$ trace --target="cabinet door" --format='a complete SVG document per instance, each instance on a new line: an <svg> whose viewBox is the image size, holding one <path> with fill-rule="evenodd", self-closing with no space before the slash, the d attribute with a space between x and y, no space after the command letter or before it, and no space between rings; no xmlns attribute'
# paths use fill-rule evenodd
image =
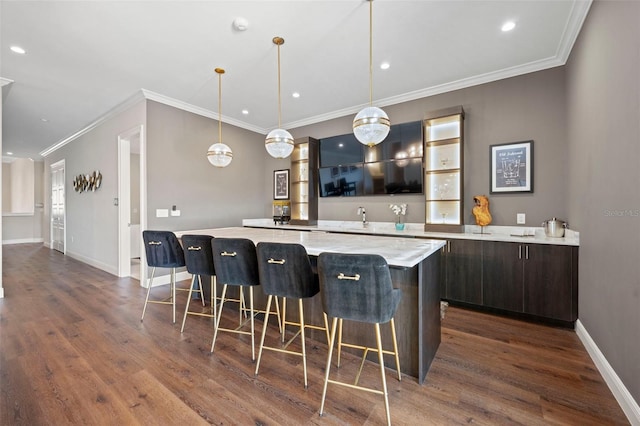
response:
<svg viewBox="0 0 640 426"><path fill-rule="evenodd" d="M525 252L524 259L524 312L543 317L567 321L575 321L577 317L577 248L568 246L529 244Z"/></svg>
<svg viewBox="0 0 640 426"><path fill-rule="evenodd" d="M522 244L484 241L483 246L483 268L482 273L483 279L482 283L483 301L484 306L507 310L515 312L523 312L523 263L520 258L524 248Z"/></svg>
<svg viewBox="0 0 640 426"><path fill-rule="evenodd" d="M457 301L479 305L482 305L482 242L474 240L448 240L446 248L446 263L445 267L446 275L446 290L445 294L447 299Z"/></svg>

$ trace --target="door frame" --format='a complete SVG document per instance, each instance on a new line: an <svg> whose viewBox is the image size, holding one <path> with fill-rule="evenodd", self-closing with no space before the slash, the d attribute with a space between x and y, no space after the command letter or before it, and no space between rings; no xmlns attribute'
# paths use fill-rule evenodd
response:
<svg viewBox="0 0 640 426"><path fill-rule="evenodd" d="M118 196L116 200L118 207L118 277L129 277L131 272L130 231L130 211L131 205L130 201L131 171L130 164L131 140L138 137L140 146L140 230L146 229L146 156L146 138L144 126L141 124L120 134L117 139L118 147ZM144 245L140 243L140 251L139 255L141 263L140 272L140 285L145 287L147 271L142 265L146 264Z"/></svg>
<svg viewBox="0 0 640 426"><path fill-rule="evenodd" d="M66 220L66 195L67 191L66 184L66 163L64 158L50 165L49 170L49 179L51 187L51 197L53 194L53 171L61 168L63 176L63 196L64 200L63 225L64 232L63 233L63 254L66 254L67 246L67 242L66 237L67 233ZM54 242L53 221L53 203L50 199L49 214L50 218L49 223L49 232L50 236L49 241L49 247L54 248L53 240Z"/></svg>

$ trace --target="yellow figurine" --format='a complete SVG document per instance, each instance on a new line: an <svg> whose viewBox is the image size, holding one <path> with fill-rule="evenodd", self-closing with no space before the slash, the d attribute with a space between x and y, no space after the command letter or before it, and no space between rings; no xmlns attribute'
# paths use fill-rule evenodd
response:
<svg viewBox="0 0 640 426"><path fill-rule="evenodd" d="M476 220L476 224L480 226L486 226L490 224L492 220L491 214L489 210L489 199L484 195L478 195L473 198L475 205L472 210L473 215L474 215Z"/></svg>

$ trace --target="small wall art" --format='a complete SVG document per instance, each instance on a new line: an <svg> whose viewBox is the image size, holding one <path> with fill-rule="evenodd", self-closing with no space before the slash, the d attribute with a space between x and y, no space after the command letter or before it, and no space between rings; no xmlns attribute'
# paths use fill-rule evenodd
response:
<svg viewBox="0 0 640 426"><path fill-rule="evenodd" d="M101 171L97 170L89 174L80 174L74 178L72 183L75 191L79 193L91 191L95 191L101 187L102 180L102 176Z"/></svg>
<svg viewBox="0 0 640 426"><path fill-rule="evenodd" d="M490 145L490 163L491 167L490 176L490 193L533 192L533 140L520 142Z"/></svg>

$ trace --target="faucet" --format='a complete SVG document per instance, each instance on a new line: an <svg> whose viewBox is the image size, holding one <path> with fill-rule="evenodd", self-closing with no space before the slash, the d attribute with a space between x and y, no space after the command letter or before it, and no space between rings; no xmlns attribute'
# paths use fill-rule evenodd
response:
<svg viewBox="0 0 640 426"><path fill-rule="evenodd" d="M362 216L362 223L363 227L367 227L368 223L366 220L366 212L364 207L358 207L357 214Z"/></svg>

